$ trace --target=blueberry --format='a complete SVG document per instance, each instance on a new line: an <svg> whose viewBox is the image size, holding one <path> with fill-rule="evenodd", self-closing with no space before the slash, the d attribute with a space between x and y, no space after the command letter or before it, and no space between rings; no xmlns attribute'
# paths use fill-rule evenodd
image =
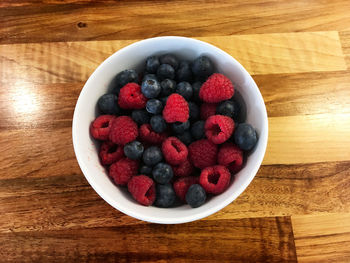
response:
<svg viewBox="0 0 350 263"><path fill-rule="evenodd" d="M142 80L142 82L146 80L149 80L150 79L158 81L157 76L154 74L148 74L144 75L144 76Z"/></svg>
<svg viewBox="0 0 350 263"><path fill-rule="evenodd" d="M129 143L127 143L124 147L124 152L125 156L131 159L136 160L140 159L142 156L144 151L144 147L141 142L137 141L133 141Z"/></svg>
<svg viewBox="0 0 350 263"><path fill-rule="evenodd" d="M193 141L193 139L190 131L186 130L188 131L186 131L183 133L179 135L176 135L177 138L186 145L188 145L192 143Z"/></svg>
<svg viewBox="0 0 350 263"><path fill-rule="evenodd" d="M160 133L164 132L167 127L166 123L162 115L153 115L150 120L150 124L152 128L156 133Z"/></svg>
<svg viewBox="0 0 350 263"><path fill-rule="evenodd" d="M144 123L149 123L150 119L150 116L146 110L133 110L131 114L132 119L139 125L146 124Z"/></svg>
<svg viewBox="0 0 350 263"><path fill-rule="evenodd" d="M187 100L190 100L192 96L193 90L192 92L192 87L190 83L184 81L177 84L176 93L180 94L182 96Z"/></svg>
<svg viewBox="0 0 350 263"><path fill-rule="evenodd" d="M158 58L155 56L151 56L146 59L146 64L145 68L147 72L152 73L156 73L159 66L160 66L160 62Z"/></svg>
<svg viewBox="0 0 350 263"><path fill-rule="evenodd" d="M234 141L238 146L240 148L243 150L248 151L250 150L254 147L257 142L257 134L254 128L249 124L245 123L242 123L235 127L234 136Z"/></svg>
<svg viewBox="0 0 350 263"><path fill-rule="evenodd" d="M190 123L188 119L187 121L182 123L183 122L176 122L171 125L172 130L177 134L181 134L183 133L190 128Z"/></svg>
<svg viewBox="0 0 350 263"><path fill-rule="evenodd" d="M150 167L146 165L142 165L139 170L139 173L144 175L148 175L148 176L152 174L152 167Z"/></svg>
<svg viewBox="0 0 350 263"><path fill-rule="evenodd" d="M119 92L122 87L128 83L133 82L137 83L138 81L138 75L135 70L128 70L130 69L122 71L119 73L118 73L112 81L111 86L111 92L117 94L119 94Z"/></svg>
<svg viewBox="0 0 350 263"><path fill-rule="evenodd" d="M119 98L114 94L105 94L101 96L98 101L98 107L101 112L105 114L117 115L119 112L119 108L117 100Z"/></svg>
<svg viewBox="0 0 350 263"><path fill-rule="evenodd" d="M191 68L189 62L185 61L181 61L179 65L179 67L176 72L176 78L178 82L184 81L191 82L192 82L192 73Z"/></svg>
<svg viewBox="0 0 350 263"><path fill-rule="evenodd" d="M152 146L144 150L143 157L143 161L147 166L151 166L151 167L162 161L163 157L162 153L159 147L155 146Z"/></svg>
<svg viewBox="0 0 350 263"><path fill-rule="evenodd" d="M202 85L202 83L197 81L198 82L196 82L192 84L193 96L193 101L197 102L197 103L201 102L200 98L199 97L199 92Z"/></svg>
<svg viewBox="0 0 350 263"><path fill-rule="evenodd" d="M205 125L205 121L198 121L194 123L193 122L191 129L191 133L192 137L196 140L199 140L205 137L205 131L204 127Z"/></svg>
<svg viewBox="0 0 350 263"><path fill-rule="evenodd" d="M141 87L141 91L146 98L156 98L160 93L161 89L160 85L158 81L153 79L148 79L144 81L143 80Z"/></svg>
<svg viewBox="0 0 350 263"><path fill-rule="evenodd" d="M161 163L163 162L159 163L153 168L152 173L154 180L158 183L162 184L166 184L170 182L170 181L173 177L173 171L171 166L165 163Z"/></svg>
<svg viewBox="0 0 350 263"><path fill-rule="evenodd" d="M160 80L169 79L174 79L175 75L175 71L173 67L171 65L167 64L164 64L160 65L157 71L157 76Z"/></svg>
<svg viewBox="0 0 350 263"><path fill-rule="evenodd" d="M161 98L158 99L162 102L163 105L167 105L166 104L168 97L163 97Z"/></svg>
<svg viewBox="0 0 350 263"><path fill-rule="evenodd" d="M206 199L206 193L202 186L201 186L198 184L194 184L190 186L186 194L186 201L192 208L196 208L200 206L205 203Z"/></svg>
<svg viewBox="0 0 350 263"><path fill-rule="evenodd" d="M175 191L174 190L171 184L167 184L163 185L161 184L157 184L156 187L156 197L155 204L156 206L165 208L169 207L173 205L176 199Z"/></svg>
<svg viewBox="0 0 350 263"><path fill-rule="evenodd" d="M216 111L217 114L224 115L236 120L238 115L238 106L236 102L235 101L227 100L222 102L217 106Z"/></svg>
<svg viewBox="0 0 350 263"><path fill-rule="evenodd" d="M189 109L189 117L191 121L197 120L199 117L200 112L199 108L195 103L191 102L188 103Z"/></svg>
<svg viewBox="0 0 350 263"><path fill-rule="evenodd" d="M207 77L213 74L214 72L214 68L213 64L210 59L206 56L201 56L199 57L193 61L192 66L192 71L196 76L201 77Z"/></svg>
<svg viewBox="0 0 350 263"><path fill-rule="evenodd" d="M146 104L146 108L147 112L151 113L152 114L159 114L161 113L163 109L163 105L161 101L157 99L149 99Z"/></svg>
<svg viewBox="0 0 350 263"><path fill-rule="evenodd" d="M165 54L161 56L160 55L159 62L160 60L160 64L168 64L173 67L174 70L175 68L175 71L178 67L178 60L175 55L171 54Z"/></svg>
<svg viewBox="0 0 350 263"><path fill-rule="evenodd" d="M176 82L174 80L168 79L164 79L160 84L162 89L161 92L161 96L163 97L168 96L173 93L175 93L176 89Z"/></svg>

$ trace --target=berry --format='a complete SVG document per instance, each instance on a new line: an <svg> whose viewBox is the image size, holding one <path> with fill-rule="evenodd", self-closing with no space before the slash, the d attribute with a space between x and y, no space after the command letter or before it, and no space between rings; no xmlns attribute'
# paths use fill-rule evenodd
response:
<svg viewBox="0 0 350 263"><path fill-rule="evenodd" d="M188 155L188 150L186 146L179 139L175 137L168 137L162 144L162 151L165 158L168 163L172 165L178 165L185 161Z"/></svg>
<svg viewBox="0 0 350 263"><path fill-rule="evenodd" d="M236 118L237 120L238 112L238 106L236 102L235 101L227 100L228 101L224 101L219 104L216 109L216 114L223 115L227 116L235 120Z"/></svg>
<svg viewBox="0 0 350 263"><path fill-rule="evenodd" d="M194 184L189 187L187 192L186 195L186 201L192 208L196 208L204 204L206 200L206 193L202 186L201 186L198 184Z"/></svg>
<svg viewBox="0 0 350 263"><path fill-rule="evenodd" d="M188 102L189 110L189 118L191 121L196 120L199 118L199 108L196 104L192 102Z"/></svg>
<svg viewBox="0 0 350 263"><path fill-rule="evenodd" d="M201 102L200 98L199 97L200 87L201 89L202 83L197 81L196 83L195 81L192 85L193 96L192 97L193 101L197 102L197 103Z"/></svg>
<svg viewBox="0 0 350 263"><path fill-rule="evenodd" d="M102 143L99 154L102 165L109 165L119 160L124 157L124 153L123 148L122 146L119 146L110 141L106 141Z"/></svg>
<svg viewBox="0 0 350 263"><path fill-rule="evenodd" d="M144 76L142 80L142 82L143 82L150 79L153 80L158 81L157 76L154 74L148 74L144 75Z"/></svg>
<svg viewBox="0 0 350 263"><path fill-rule="evenodd" d="M173 187L177 197L181 200L181 201L186 202L186 194L191 185L200 183L199 182L199 178L194 176L190 176L186 177L183 177L178 179L174 182Z"/></svg>
<svg viewBox="0 0 350 263"><path fill-rule="evenodd" d="M156 133L152 128L150 124L144 124L140 126L139 132L141 141L146 142L152 144L161 144L167 137L168 136L164 133Z"/></svg>
<svg viewBox="0 0 350 263"><path fill-rule="evenodd" d="M156 182L162 184L166 184L170 182L170 181L173 177L173 171L171 166L165 163L159 163L153 168L152 173L153 177Z"/></svg>
<svg viewBox="0 0 350 263"><path fill-rule="evenodd" d="M175 136L186 145L188 145L192 143L193 141L193 139L191 135L191 132L187 130L188 131L186 131L183 133Z"/></svg>
<svg viewBox="0 0 350 263"><path fill-rule="evenodd" d="M165 54L161 56L160 55L159 61L160 59L160 64L168 64L172 66L175 70L178 68L178 60L175 55L171 54Z"/></svg>
<svg viewBox="0 0 350 263"><path fill-rule="evenodd" d="M139 125L146 124L144 123L149 123L150 119L150 116L146 110L133 110L131 114L132 119Z"/></svg>
<svg viewBox="0 0 350 263"><path fill-rule="evenodd" d="M138 128L136 123L128 116L122 116L115 118L111 123L110 131L109 135L109 139L113 142L119 145L124 145L136 139L138 135Z"/></svg>
<svg viewBox="0 0 350 263"><path fill-rule="evenodd" d="M178 122L172 123L171 127L173 132L175 132L177 134L181 134L183 133L190 128L190 124L189 120L185 122Z"/></svg>
<svg viewBox="0 0 350 263"><path fill-rule="evenodd" d="M216 114L216 104L210 103L203 103L200 108L200 116L202 120L206 120L207 119L211 116Z"/></svg>
<svg viewBox="0 0 350 263"><path fill-rule="evenodd" d="M199 181L201 186L204 188L207 193L218 194L222 193L223 192L228 188L230 181L231 175L229 171L225 166L220 165L216 165L214 166L208 167L202 170Z"/></svg>
<svg viewBox="0 0 350 263"><path fill-rule="evenodd" d="M167 64L164 64L160 65L157 71L157 76L160 80L169 79L174 79L175 75L175 71L173 67L171 65Z"/></svg>
<svg viewBox="0 0 350 263"><path fill-rule="evenodd" d="M224 142L230 138L234 130L234 121L229 117L221 115L213 115L208 118L205 123L205 133L207 138L211 141L216 144L220 144Z"/></svg>
<svg viewBox="0 0 350 263"><path fill-rule="evenodd" d="M158 114L162 113L163 107L163 105L161 101L157 99L149 99L146 104L146 108L147 112L151 113L152 114Z"/></svg>
<svg viewBox="0 0 350 263"><path fill-rule="evenodd" d="M138 84L134 83L129 83L120 89L120 91L118 101L119 106L124 109L141 109L145 107L147 100L147 99L141 92L141 88Z"/></svg>
<svg viewBox="0 0 350 263"><path fill-rule="evenodd" d="M127 158L123 158L118 161L114 163L110 166L109 173L109 174L117 185L126 185L131 178L133 176L137 175L138 169L138 161L132 160Z"/></svg>
<svg viewBox="0 0 350 263"><path fill-rule="evenodd" d="M146 59L146 64L145 68L147 72L152 73L156 73L159 66L160 66L160 62L158 58L155 56L151 56Z"/></svg>
<svg viewBox="0 0 350 263"><path fill-rule="evenodd" d="M238 147L245 151L249 151L250 150L254 147L257 142L257 134L254 128L249 124L245 123L240 123L242 124L239 124L234 133L234 140Z"/></svg>
<svg viewBox="0 0 350 263"><path fill-rule="evenodd" d="M206 56L201 56L199 57L193 61L192 66L192 71L196 76L203 77L207 77L213 74L214 70L214 68L213 64L210 59Z"/></svg>
<svg viewBox="0 0 350 263"><path fill-rule="evenodd" d="M176 82L173 80L169 79L165 79L160 83L162 90L160 95L164 97L168 96L173 93L175 93L176 89Z"/></svg>
<svg viewBox="0 0 350 263"><path fill-rule="evenodd" d="M164 184L166 185L161 184L157 184L156 187L156 197L155 204L156 206L165 208L169 207L173 205L176 199L175 191L174 190L171 184Z"/></svg>
<svg viewBox="0 0 350 263"><path fill-rule="evenodd" d="M127 70L122 71L116 75L111 84L111 92L117 94L119 94L120 89L129 83L137 83L138 81L138 75L135 70L131 70L127 69Z"/></svg>
<svg viewBox="0 0 350 263"><path fill-rule="evenodd" d="M192 87L190 83L184 81L179 83L178 82L176 89L176 93L180 94L183 97L187 100L190 100L192 96L193 90L192 92Z"/></svg>
<svg viewBox="0 0 350 263"><path fill-rule="evenodd" d="M167 127L167 125L162 115L153 115L150 120L150 124L153 130L158 133L161 133L165 131Z"/></svg>
<svg viewBox="0 0 350 263"><path fill-rule="evenodd" d="M101 113L102 112L104 114L116 115L119 113L118 98L115 94L105 94L101 96L98 101L98 107Z"/></svg>
<svg viewBox="0 0 350 263"><path fill-rule="evenodd" d="M143 156L143 162L148 166L153 166L162 161L163 157L162 153L159 147L155 146L151 146L144 151Z"/></svg>
<svg viewBox="0 0 350 263"><path fill-rule="evenodd" d="M154 79L147 79L142 82L141 89L142 94L147 98L156 98L160 93L161 89L160 85L158 81Z"/></svg>
<svg viewBox="0 0 350 263"><path fill-rule="evenodd" d="M124 147L124 152L125 156L129 158L129 159L136 160L140 159L142 157L144 149L144 147L141 142L137 141L133 141L129 143L127 143Z"/></svg>
<svg viewBox="0 0 350 263"><path fill-rule="evenodd" d="M206 167L215 165L216 164L218 148L217 145L206 139L202 139L194 142L190 145L188 150L189 154L190 160L194 166L200 169L202 169Z"/></svg>
<svg viewBox="0 0 350 263"><path fill-rule="evenodd" d="M242 150L231 142L227 142L223 144L219 150L218 155L218 164L222 165L228 168L232 173L236 173L241 170L243 162L243 154Z"/></svg>
<svg viewBox="0 0 350 263"><path fill-rule="evenodd" d="M128 183L128 190L136 201L141 204L147 206L151 205L154 203L156 196L155 184L152 179L144 175L139 175L137 176L133 176Z"/></svg>
<svg viewBox="0 0 350 263"><path fill-rule="evenodd" d="M100 140L108 140L111 128L112 121L115 119L115 116L111 115L102 115L98 117L92 122L92 123L90 127L90 132L93 138Z"/></svg>
<svg viewBox="0 0 350 263"><path fill-rule="evenodd" d="M176 78L178 82L184 81L191 82L192 80L192 73L191 68L189 62L185 61L181 61L178 68L176 72Z"/></svg>
<svg viewBox="0 0 350 263"><path fill-rule="evenodd" d="M232 82L225 76L222 74L216 73L212 75L207 79L207 80L202 86L199 93L199 97L204 101L210 103L215 103L230 99L234 94L234 88Z"/></svg>
<svg viewBox="0 0 350 263"><path fill-rule="evenodd" d="M152 174L152 167L146 166L147 165L142 165L139 170L139 173L142 174L149 176Z"/></svg>
<svg viewBox="0 0 350 263"><path fill-rule="evenodd" d="M197 140L203 139L205 136L205 131L204 127L205 123L204 121L198 121L194 123L191 128L191 134L194 139Z"/></svg>
<svg viewBox="0 0 350 263"><path fill-rule="evenodd" d="M189 108L188 104L184 98L180 95L178 94L173 94L169 96L165 106L163 110L163 116L166 122L170 123L177 122L185 122L188 120L189 116Z"/></svg>
<svg viewBox="0 0 350 263"><path fill-rule="evenodd" d="M193 165L191 163L187 157L185 160L186 161L181 162L178 166L172 166L173 170L175 176L182 177L189 176L193 173L194 169Z"/></svg>

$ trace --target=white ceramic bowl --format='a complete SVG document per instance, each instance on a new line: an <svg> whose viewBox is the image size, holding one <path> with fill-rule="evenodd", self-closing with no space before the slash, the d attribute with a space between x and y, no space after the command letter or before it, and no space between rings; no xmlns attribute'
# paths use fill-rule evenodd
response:
<svg viewBox="0 0 350 263"><path fill-rule="evenodd" d="M256 174L261 164L266 150L268 133L268 123L266 110L262 96L255 82L246 70L231 56L215 46L198 40L181 37L157 37L136 42L116 52L102 63L89 78L81 92L75 108L73 120L73 143L76 156L81 169L89 183L100 196L113 207L128 215L141 220L157 223L170 224L189 222L203 218L218 211L232 202L245 190ZM98 98L106 92L108 85L116 74L125 69L141 69L146 57L155 54L168 53L173 53L184 59L192 60L201 55L205 54L215 63L217 70L231 79L235 87L241 94L247 107L247 117L246 121L256 128L259 138L257 145L249 156L243 169L235 175L235 179L225 192L208 200L203 206L194 209L186 205L173 208L167 208L147 207L137 204L126 190L115 186L108 177L105 168L100 164L96 144L89 133L89 126L96 116L96 105Z"/></svg>

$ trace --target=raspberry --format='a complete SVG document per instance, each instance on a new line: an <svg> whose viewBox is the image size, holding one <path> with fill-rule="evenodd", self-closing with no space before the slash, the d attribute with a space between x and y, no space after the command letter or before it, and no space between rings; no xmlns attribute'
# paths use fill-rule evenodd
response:
<svg viewBox="0 0 350 263"><path fill-rule="evenodd" d="M199 177L191 176L186 177L180 178L175 181L173 185L174 190L179 199L183 201L184 203L186 200L186 194L190 186L194 184L198 184L199 180Z"/></svg>
<svg viewBox="0 0 350 263"><path fill-rule="evenodd" d="M165 132L161 133L157 133L153 131L150 125L151 124L143 124L139 129L139 133L141 141L146 142L152 144L160 144L167 138L167 134Z"/></svg>
<svg viewBox="0 0 350 263"><path fill-rule="evenodd" d="M211 141L216 144L220 144L224 142L230 138L234 130L234 121L229 117L222 115L213 115L206 120L205 125L205 133L207 138Z"/></svg>
<svg viewBox="0 0 350 263"><path fill-rule="evenodd" d="M139 175L137 176L133 176L128 183L128 190L136 201L141 204L147 206L152 205L155 200L156 196L155 184L151 178L147 176L143 175Z"/></svg>
<svg viewBox="0 0 350 263"><path fill-rule="evenodd" d="M175 94L170 95L167 100L166 104L163 110L163 116L166 121L166 122L170 123L177 122L185 122L188 120L189 116L189 108L188 104L184 98L180 95L175 93Z"/></svg>
<svg viewBox="0 0 350 263"><path fill-rule="evenodd" d="M236 173L240 170L241 170L243 162L243 154L242 150L231 142L227 142L223 144L219 150L218 157L218 162L219 164L227 167L232 173Z"/></svg>
<svg viewBox="0 0 350 263"><path fill-rule="evenodd" d="M119 145L124 145L129 142L133 141L137 138L138 134L138 128L136 123L128 116L121 116L116 118L112 121L110 130L109 139L113 142Z"/></svg>
<svg viewBox="0 0 350 263"><path fill-rule="evenodd" d="M93 121L90 127L90 132L93 137L94 138L100 140L108 140L110 131L111 123L112 120L115 119L115 116L111 115L101 115Z"/></svg>
<svg viewBox="0 0 350 263"><path fill-rule="evenodd" d="M189 176L193 173L194 169L193 165L191 163L187 158L186 160L182 162L177 166L172 166L173 170L175 176L182 177Z"/></svg>
<svg viewBox="0 0 350 263"><path fill-rule="evenodd" d="M216 114L216 110L217 104L211 103L203 103L200 108L200 116L202 120L206 120L207 119L211 116Z"/></svg>
<svg viewBox="0 0 350 263"><path fill-rule="evenodd" d="M210 141L206 139L202 139L194 142L189 146L189 154L190 160L195 167L202 169L206 167L215 165L216 163L217 158L218 146Z"/></svg>
<svg viewBox="0 0 350 263"><path fill-rule="evenodd" d="M109 165L119 160L124 157L124 153L123 148L122 146L119 146L110 141L106 141L102 143L99 154L102 165Z"/></svg>
<svg viewBox="0 0 350 263"><path fill-rule="evenodd" d="M234 88L232 82L227 77L222 74L217 73L213 73L202 86L199 93L199 97L204 101L210 103L215 103L223 101L231 98L234 94Z"/></svg>
<svg viewBox="0 0 350 263"><path fill-rule="evenodd" d="M162 147L162 151L165 158L168 163L172 165L178 165L185 161L188 155L188 150L185 144L182 143L178 138L174 137L169 137L163 142Z"/></svg>
<svg viewBox="0 0 350 263"><path fill-rule="evenodd" d="M121 108L126 109L140 109L145 108L146 102L147 102L147 98L141 93L141 88L138 84L134 83L128 83L123 87L121 88L118 99L118 103Z"/></svg>
<svg viewBox="0 0 350 263"><path fill-rule="evenodd" d="M109 173L110 177L112 177L116 184L119 185L126 185L132 176L133 176L137 175L138 171L138 161L132 160L128 158L123 158L118 161L110 166Z"/></svg>
<svg viewBox="0 0 350 263"><path fill-rule="evenodd" d="M207 193L218 194L222 193L223 192L228 188L230 181L231 175L228 169L224 166L219 165L215 165L215 166L208 167L202 170L199 180L200 185L204 188Z"/></svg>

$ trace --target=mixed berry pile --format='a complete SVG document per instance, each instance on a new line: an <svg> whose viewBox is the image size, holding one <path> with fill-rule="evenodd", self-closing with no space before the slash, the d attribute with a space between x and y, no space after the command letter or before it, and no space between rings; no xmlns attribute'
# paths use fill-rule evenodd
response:
<svg viewBox="0 0 350 263"><path fill-rule="evenodd" d="M233 177L243 166L245 153L253 148L257 141L257 133L252 126L240 120L240 105L235 99L235 91L231 80L222 74L216 72L212 62L207 56L201 56L191 62L178 60L173 54L148 57L145 62L145 72L139 75L135 70L128 69L118 73L112 82L111 89L98 99L98 108L102 114L93 121L90 128L91 135L101 142L99 156L102 164L108 169L110 178L119 186L126 187L132 196L138 203L148 206L153 204L159 207L171 207L180 202L189 204L193 208L201 206L210 195L219 195L228 188Z"/></svg>

